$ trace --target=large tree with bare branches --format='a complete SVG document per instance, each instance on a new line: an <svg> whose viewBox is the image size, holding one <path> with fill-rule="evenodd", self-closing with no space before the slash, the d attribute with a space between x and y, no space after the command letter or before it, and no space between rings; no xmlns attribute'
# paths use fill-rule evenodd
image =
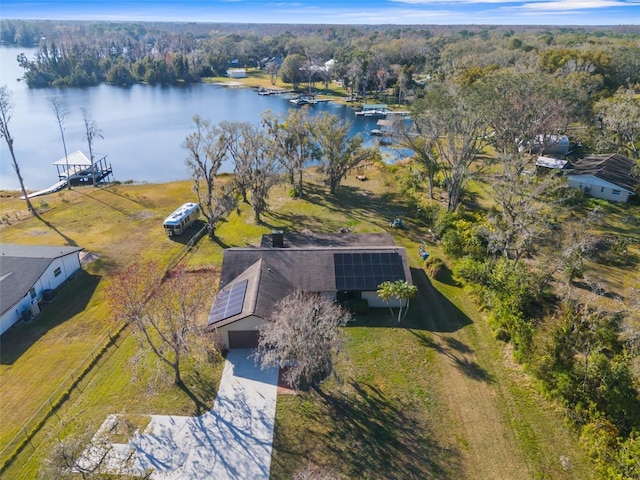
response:
<svg viewBox="0 0 640 480"><path fill-rule="evenodd" d="M425 145L432 146L436 154L431 157L437 161L439 171L443 178L448 196L446 208L450 211L455 211L460 203L466 185L481 171L483 164L479 162L478 155L487 144L487 119L485 113L479 107L478 98L472 90L459 88L449 85L434 86L420 101L416 102L413 108L413 117L417 133L425 138Z"/></svg>
<svg viewBox="0 0 640 480"><path fill-rule="evenodd" d="M0 87L0 135L5 141L10 152L12 160L12 166L17 175L22 193L27 205L28 210L37 216L37 213L30 200L25 188L23 178L20 171L19 165L16 158L14 148L14 141L9 129L9 124L12 113L12 106L11 94L9 91L7 85Z"/></svg>
<svg viewBox="0 0 640 480"><path fill-rule="evenodd" d="M311 138L312 123L309 117L309 111L307 107L295 110L290 108L287 117L278 116L269 111L265 112L262 117L262 123L272 141L272 153L278 160L287 172L296 196L303 197L303 172L308 163L318 155Z"/></svg>
<svg viewBox="0 0 640 480"><path fill-rule="evenodd" d="M101 131L87 108L82 108L83 119L85 128L85 133L84 138L87 142L88 146L91 164L92 180L93 185L96 186L96 173L94 164L95 162L93 146L96 139L103 139L102 131Z"/></svg>
<svg viewBox="0 0 640 480"><path fill-rule="evenodd" d="M499 215L490 215L491 229L490 247L511 258L518 259L532 248L538 238L548 232L549 220L552 210L540 199L554 184L554 177L550 175L540 177L531 175L535 168L535 161L540 151L537 147L541 144L548 148L560 139L567 126L568 118L568 105L545 81L531 74L499 74L486 77L477 88L483 99L490 132L488 137L496 152L495 159L498 174L491 177L487 183L499 208Z"/></svg>
<svg viewBox="0 0 640 480"><path fill-rule="evenodd" d="M251 204L256 222L260 222L260 216L268 208L268 197L270 189L281 180L279 165L276 158L273 154L273 144L264 131L249 123L229 122L221 122L220 127L229 138L229 155L234 164L234 174L233 183L242 196L244 202Z"/></svg>
<svg viewBox="0 0 640 480"><path fill-rule="evenodd" d="M260 330L259 345L256 354L263 368L276 366L288 368L285 374L286 380L295 387L315 385L333 370L333 356L339 351L341 343L340 330L350 319L350 313L327 296L297 291L288 295L277 304L270 319Z"/></svg>
<svg viewBox="0 0 640 480"><path fill-rule="evenodd" d="M67 188L71 190L70 169L69 171L68 155L64 133L64 121L68 113L67 109L61 97L57 96L52 96L47 98L50 104L52 110L56 118L59 128L63 145L66 164L67 182Z"/></svg>
<svg viewBox="0 0 640 480"><path fill-rule="evenodd" d="M313 137L318 146L319 155L331 194L335 194L342 180L351 168L366 158L376 158L377 151L362 148L363 139L358 135L349 138L350 122L341 121L336 115L324 113L313 121Z"/></svg>
<svg viewBox="0 0 640 480"><path fill-rule="evenodd" d="M157 263L136 258L131 264L119 273L109 285L109 296L114 316L131 324L141 340L141 344L145 345L155 354L158 359L173 371L175 385L182 385L181 368L183 357L196 350L197 346L202 346L202 339L206 337L196 318L199 311L203 307L207 292L207 283L196 275L188 275L183 265L164 276ZM208 346L214 346L212 340Z"/></svg>

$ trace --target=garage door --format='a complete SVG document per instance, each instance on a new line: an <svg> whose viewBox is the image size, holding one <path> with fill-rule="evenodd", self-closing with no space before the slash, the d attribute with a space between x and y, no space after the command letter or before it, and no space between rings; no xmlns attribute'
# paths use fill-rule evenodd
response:
<svg viewBox="0 0 640 480"><path fill-rule="evenodd" d="M229 349L250 348L254 348L258 346L259 331L255 330L250 331L228 331L229 339Z"/></svg>

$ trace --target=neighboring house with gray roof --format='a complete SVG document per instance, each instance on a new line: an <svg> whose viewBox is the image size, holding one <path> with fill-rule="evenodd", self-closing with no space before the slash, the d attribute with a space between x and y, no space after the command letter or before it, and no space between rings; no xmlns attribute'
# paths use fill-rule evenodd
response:
<svg viewBox="0 0 640 480"><path fill-rule="evenodd" d="M632 175L635 162L619 154L601 154L586 157L573 163L574 168L566 173L567 183L574 188L578 188L593 197L620 202L627 202L629 197L635 194L634 188L640 180Z"/></svg>
<svg viewBox="0 0 640 480"><path fill-rule="evenodd" d="M229 248L224 253L219 292L214 301L209 318L208 328L217 332L222 348L250 348L257 344L259 326L267 321L275 304L288 294L298 289L306 292L323 293L339 301L352 300L366 300L371 307L388 306L377 294L377 286L384 281L406 280L412 282L405 249L396 246L390 234L345 234L323 235L287 234L276 233L263 236L261 247Z"/></svg>
<svg viewBox="0 0 640 480"><path fill-rule="evenodd" d="M2 244L0 248L0 335L22 318L29 318L39 312L39 303L45 290L53 290L59 286L80 268L79 252L84 249L77 247L66 247Z"/></svg>

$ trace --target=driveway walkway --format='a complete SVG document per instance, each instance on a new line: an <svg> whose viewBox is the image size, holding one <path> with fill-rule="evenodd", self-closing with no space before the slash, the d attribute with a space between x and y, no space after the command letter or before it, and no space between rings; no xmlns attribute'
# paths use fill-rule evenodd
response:
<svg viewBox="0 0 640 480"><path fill-rule="evenodd" d="M133 436L128 445L114 445L114 450L123 453L132 448L136 451L135 470L142 471L148 468L154 468L153 479L161 480L204 479L224 480L229 479L269 479L277 391L278 369L271 369L262 371L250 357L252 350L237 349L229 352L213 409L200 417L154 416L144 432Z"/></svg>

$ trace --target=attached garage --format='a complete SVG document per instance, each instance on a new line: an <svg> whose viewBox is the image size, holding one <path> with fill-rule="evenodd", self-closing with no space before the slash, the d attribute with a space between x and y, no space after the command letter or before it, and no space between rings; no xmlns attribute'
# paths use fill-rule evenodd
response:
<svg viewBox="0 0 640 480"><path fill-rule="evenodd" d="M248 331L228 331L229 345L229 349L251 348L255 348L258 346L259 332L258 330L250 330Z"/></svg>

